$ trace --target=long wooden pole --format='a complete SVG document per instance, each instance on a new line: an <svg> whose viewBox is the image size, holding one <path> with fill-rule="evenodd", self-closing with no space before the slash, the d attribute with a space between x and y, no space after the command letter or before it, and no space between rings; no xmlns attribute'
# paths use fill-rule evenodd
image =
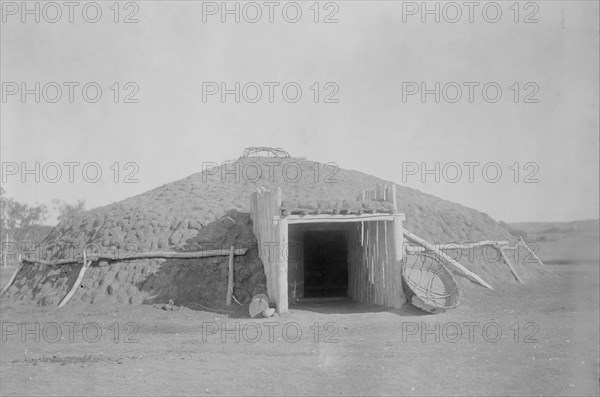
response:
<svg viewBox="0 0 600 397"><path fill-rule="evenodd" d="M233 266L234 252L234 246L231 247L231 252L229 258L229 263L228 284L226 300L226 305L229 306L231 305L232 296L233 292L234 280L234 270Z"/></svg>
<svg viewBox="0 0 600 397"><path fill-rule="evenodd" d="M542 265L544 265L543 263L535 253L531 250L527 244L523 239L524 238L520 237L520 241L524 246L529 253Z"/></svg>
<svg viewBox="0 0 600 397"><path fill-rule="evenodd" d="M2 251L3 251L2 256L3 266L6 270L7 266L7 255L9 238L9 234L7 231L6 235L6 239L5 237L6 242L5 246Z"/></svg>
<svg viewBox="0 0 600 397"><path fill-rule="evenodd" d="M402 230L403 229L401 217L394 217L393 226L394 243L395 261L400 261L403 259L404 249L404 238ZM398 214L399 210L396 195L397 190L395 183L391 187L390 198L394 207L394 209Z"/></svg>
<svg viewBox="0 0 600 397"><path fill-rule="evenodd" d="M76 291L77 291L78 287L83 279L85 272L92 262L93 261L87 261L85 250L83 252L83 265L75 282L65 297L60 302L58 307L60 308L67 304L70 300Z"/></svg>
<svg viewBox="0 0 600 397"><path fill-rule="evenodd" d="M278 314L282 314L288 312L288 256L289 252L288 237L288 221L284 218L282 218L275 229L278 233L276 237L279 244L276 250L279 254L273 264L276 270L276 275L277 279L276 286L276 300L277 304L276 308ZM276 197L275 208L279 214L282 202L282 190L278 187L276 191Z"/></svg>
<svg viewBox="0 0 600 397"><path fill-rule="evenodd" d="M500 253L504 261L509 267L511 271L511 272L515 278L519 283L524 284L523 280L520 277L509 260L506 256L501 246L496 246L497 251Z"/></svg>
<svg viewBox="0 0 600 397"><path fill-rule="evenodd" d="M231 254L231 250L211 250L209 251L187 252L152 252L131 254L119 255L112 255L100 254L89 259L90 261L107 260L127 260L153 258L163 258L167 259L172 258L187 259L208 257L215 256L227 256ZM73 260L71 259L55 261L48 261L40 259L31 260L27 258L23 258L23 262L36 263L52 266L71 264L80 262L82 260ZM234 255L245 255L247 251L247 248L233 250Z"/></svg>
<svg viewBox="0 0 600 397"><path fill-rule="evenodd" d="M16 278L16 277L25 264L21 261L20 254L19 255L19 263L17 267L7 283L5 285L0 293L0 295L3 295L10 287Z"/></svg>
<svg viewBox="0 0 600 397"><path fill-rule="evenodd" d="M509 241L483 241L479 242L460 244L451 244L453 243L445 244L439 244L435 245L436 248L442 250L465 249L474 248L482 246L486 246L490 245L495 246L500 246L504 247L509 245ZM422 247L417 247L411 246L413 247L408 248L414 252L418 252L423 251Z"/></svg>
<svg viewBox="0 0 600 397"><path fill-rule="evenodd" d="M439 258L443 260L455 270L470 280L486 288L493 290L493 287L476 274L472 272L462 265L438 249L433 245L416 235L404 229L403 232L405 237L410 241L422 246L426 249L431 251L437 254Z"/></svg>

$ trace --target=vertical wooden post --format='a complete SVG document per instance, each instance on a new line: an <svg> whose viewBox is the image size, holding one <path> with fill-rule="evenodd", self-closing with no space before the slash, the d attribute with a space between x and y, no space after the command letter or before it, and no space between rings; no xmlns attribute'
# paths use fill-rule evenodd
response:
<svg viewBox="0 0 600 397"><path fill-rule="evenodd" d="M288 224L287 219L281 218L279 222L279 257L277 260L277 290L277 310L278 314L286 313L288 310L288 260L287 255L289 254L288 247Z"/></svg>
<svg viewBox="0 0 600 397"><path fill-rule="evenodd" d="M286 313L288 310L288 262L287 258L288 242L288 224L287 219L281 216L282 190L278 187L273 193L273 213L279 215L279 220L274 230L274 236L277 243L275 251L276 255L273 259L274 281L274 288L275 300L278 314Z"/></svg>
<svg viewBox="0 0 600 397"><path fill-rule="evenodd" d="M279 271L278 266L281 253L279 231L279 224L272 221L273 216L277 216L281 217L280 207L281 205L281 188L275 188L277 189L267 191L267 195L269 199L268 206L269 217L271 218L270 225L269 241L271 253L270 262L271 260L272 292L274 302L278 305L279 301L279 276L278 278Z"/></svg>
<svg viewBox="0 0 600 397"><path fill-rule="evenodd" d="M233 266L234 252L234 246L231 246L231 253L229 257L229 262L228 285L226 299L226 305L229 306L231 305L232 296L234 283L234 270Z"/></svg>
<svg viewBox="0 0 600 397"><path fill-rule="evenodd" d="M5 241L6 239L6 243L2 250L3 251L2 254L3 258L3 260L2 258L4 270L5 269L7 268L7 254L9 238L9 234L7 231Z"/></svg>
<svg viewBox="0 0 600 397"><path fill-rule="evenodd" d="M394 227L395 255L395 260L400 262L403 258L403 254L404 246L403 242L404 238L403 232L402 219L400 216L396 216L393 221Z"/></svg>
<svg viewBox="0 0 600 397"><path fill-rule="evenodd" d="M395 260L400 262L403 258L404 242L404 236L403 232L402 219L400 216L396 216L393 221L394 225L394 233L393 231L395 242ZM396 185L392 183L391 190L391 202L393 203L394 209L397 215L399 213L396 194Z"/></svg>

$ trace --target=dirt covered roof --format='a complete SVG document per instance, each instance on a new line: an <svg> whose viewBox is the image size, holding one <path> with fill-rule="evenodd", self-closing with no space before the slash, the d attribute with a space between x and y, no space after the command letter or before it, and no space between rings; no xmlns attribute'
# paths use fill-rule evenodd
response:
<svg viewBox="0 0 600 397"><path fill-rule="evenodd" d="M137 251L196 250L189 242L214 239L214 233L203 239L203 232L207 225L227 215L228 211L248 212L250 195L260 187L282 187L284 207L297 209L339 208L362 206L356 199L358 192L385 181L358 171L339 169L331 165L292 158L249 157L215 167L118 202L74 215L54 228L44 241L55 245L51 260L63 258L69 245L96 244L104 248L134 246ZM510 240L510 234L489 216L476 210L407 187L397 186L397 199L399 210L406 214L406 228L434 243L465 242L484 240ZM365 204L368 211L388 211L382 203Z"/></svg>

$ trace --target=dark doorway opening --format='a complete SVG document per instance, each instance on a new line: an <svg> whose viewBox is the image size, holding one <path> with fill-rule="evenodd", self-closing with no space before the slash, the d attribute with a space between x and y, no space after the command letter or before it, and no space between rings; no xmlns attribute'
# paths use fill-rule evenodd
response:
<svg viewBox="0 0 600 397"><path fill-rule="evenodd" d="M347 249L346 237L344 231L306 231L304 234L304 298L310 298L333 297L346 297L348 289L348 272Z"/></svg>

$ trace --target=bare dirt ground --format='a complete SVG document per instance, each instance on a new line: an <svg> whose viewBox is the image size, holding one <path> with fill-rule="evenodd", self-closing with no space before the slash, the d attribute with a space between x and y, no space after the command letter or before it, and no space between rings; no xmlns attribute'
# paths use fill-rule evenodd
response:
<svg viewBox="0 0 600 397"><path fill-rule="evenodd" d="M35 307L3 302L1 307L2 333L0 364L2 395L227 395L237 394L308 395L599 395L599 291L598 264L550 265L556 276L523 287L509 286L490 291L475 287L465 290L462 306L440 315L424 315L409 306L395 311L344 301L315 302L293 307L289 317L255 320L244 318L246 309L241 307L231 315L193 309L167 310L147 305L113 307L76 303L60 310L55 307Z"/></svg>

